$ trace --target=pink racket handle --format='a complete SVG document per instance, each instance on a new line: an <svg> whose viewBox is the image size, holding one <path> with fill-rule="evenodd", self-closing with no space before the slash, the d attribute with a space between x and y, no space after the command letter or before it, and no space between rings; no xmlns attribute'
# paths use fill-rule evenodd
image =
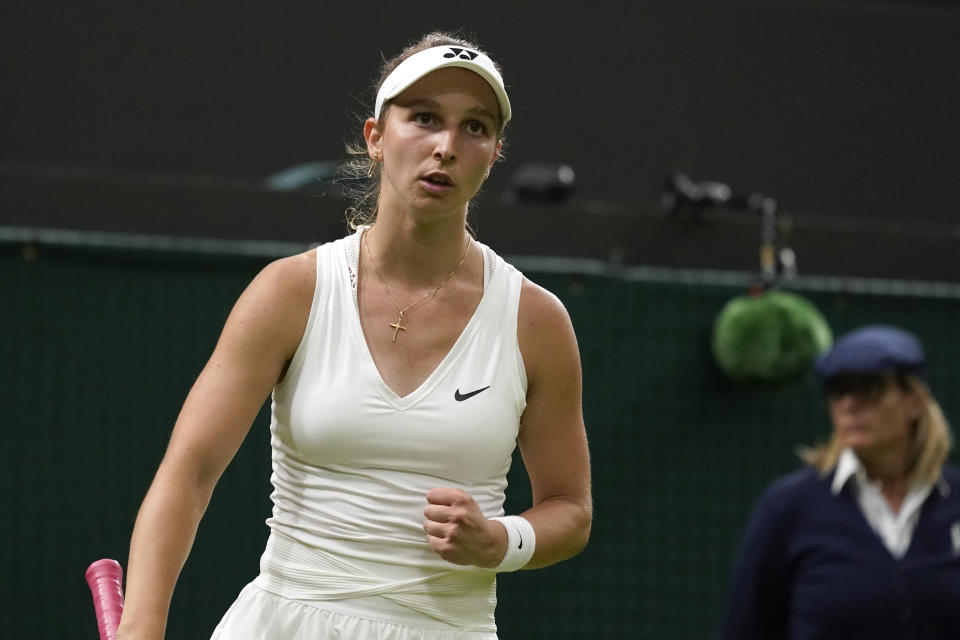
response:
<svg viewBox="0 0 960 640"><path fill-rule="evenodd" d="M85 576L91 591L101 640L114 640L121 616L124 603L122 585L122 579L123 573L121 565L114 559L101 559L91 564L86 571Z"/></svg>

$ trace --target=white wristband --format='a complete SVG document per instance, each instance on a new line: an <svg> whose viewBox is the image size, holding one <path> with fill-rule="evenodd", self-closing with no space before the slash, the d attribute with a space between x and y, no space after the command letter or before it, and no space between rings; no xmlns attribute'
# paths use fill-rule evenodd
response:
<svg viewBox="0 0 960 640"><path fill-rule="evenodd" d="M502 516L490 518L490 520L498 521L505 527L508 538L506 551L500 563L493 569L497 572L511 572L521 569L527 565L535 551L536 537L532 525L524 518L520 516Z"/></svg>

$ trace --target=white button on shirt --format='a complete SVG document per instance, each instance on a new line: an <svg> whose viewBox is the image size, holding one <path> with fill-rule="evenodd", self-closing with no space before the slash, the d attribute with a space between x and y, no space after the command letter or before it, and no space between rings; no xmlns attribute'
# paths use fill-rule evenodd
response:
<svg viewBox="0 0 960 640"><path fill-rule="evenodd" d="M870 481L864 467L853 451L848 448L842 451L838 461L831 488L833 494L837 495L849 481L852 485L853 495L870 526L879 536L892 555L898 559L902 558L908 549L919 518L922 505L932 489L931 485L916 486L911 489L904 500L898 513L894 514L881 489L881 483Z"/></svg>

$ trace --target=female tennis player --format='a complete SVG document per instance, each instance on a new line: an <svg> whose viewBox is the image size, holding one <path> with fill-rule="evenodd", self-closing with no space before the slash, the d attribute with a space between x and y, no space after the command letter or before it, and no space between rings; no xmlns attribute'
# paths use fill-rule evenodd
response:
<svg viewBox="0 0 960 640"><path fill-rule="evenodd" d="M577 554L588 541L592 512L588 450L581 410L581 374L578 349L569 317L557 298L528 280L466 231L467 209L498 157L512 108L498 67L475 44L434 32L386 63L377 89L374 114L363 124L363 172L372 186L354 207L355 233L311 251L271 263L251 283L231 311L214 352L187 397L161 465L140 510L131 542L121 640L161 639L174 586L216 482L239 447L265 398L272 393L273 514L259 575L245 587L212 636L232 640L351 638L494 640L496 573L548 566ZM521 514L503 516L506 476L517 444L532 484L533 506Z"/></svg>
<svg viewBox="0 0 960 640"><path fill-rule="evenodd" d="M809 640L835 638L855 640L951 640L960 636L960 470L945 464L952 440L941 409L925 384L926 355L915 335L894 326L866 326L844 335L817 363L816 370L823 384L834 432L830 442L803 453L809 467L775 482L758 504L746 532L730 598L722 637L726 640Z"/></svg>

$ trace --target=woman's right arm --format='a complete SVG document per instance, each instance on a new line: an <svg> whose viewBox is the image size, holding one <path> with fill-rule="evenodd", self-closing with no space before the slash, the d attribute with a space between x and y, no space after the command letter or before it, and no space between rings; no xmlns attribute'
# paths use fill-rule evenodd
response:
<svg viewBox="0 0 960 640"><path fill-rule="evenodd" d="M309 252L271 263L250 283L231 311L213 353L191 389L176 422L168 447L138 514L130 546L126 582L125 607L116 640L163 639L167 615L175 584L191 548L198 526L217 481L237 451L269 393L282 376L304 333L315 286L315 253Z"/></svg>

